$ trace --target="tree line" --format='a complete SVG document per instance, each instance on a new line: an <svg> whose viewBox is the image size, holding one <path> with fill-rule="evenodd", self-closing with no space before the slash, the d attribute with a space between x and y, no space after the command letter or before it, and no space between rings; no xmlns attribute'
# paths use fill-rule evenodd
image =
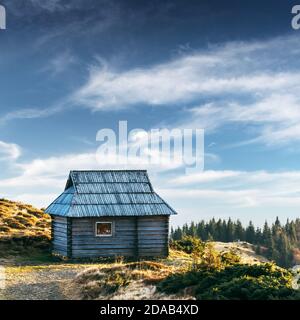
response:
<svg viewBox="0 0 300 320"><path fill-rule="evenodd" d="M251 221L249 222L248 226L244 227L240 220L234 221L230 219L226 220L218 220L212 219L207 222L203 220L197 223L192 221L190 224L185 224L181 227L171 228L171 240L180 240L185 236L197 237L203 241L219 241L223 242L244 241L254 244L256 253L266 256L269 259L274 261L279 265L283 267L289 267L295 264L295 257L300 247L300 218L293 221L286 220L288 221L283 225L277 217L275 222L270 225L266 222L262 228L255 227Z"/></svg>

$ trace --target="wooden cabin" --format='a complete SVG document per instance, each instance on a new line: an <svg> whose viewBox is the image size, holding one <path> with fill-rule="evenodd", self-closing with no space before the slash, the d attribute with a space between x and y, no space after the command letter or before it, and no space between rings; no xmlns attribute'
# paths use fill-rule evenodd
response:
<svg viewBox="0 0 300 320"><path fill-rule="evenodd" d="M153 190L146 170L115 170L113 171L71 171L64 191L45 211L52 216L52 241L53 253L70 258L88 258L116 256L139 257L161 257L168 256L169 216L177 213Z"/></svg>

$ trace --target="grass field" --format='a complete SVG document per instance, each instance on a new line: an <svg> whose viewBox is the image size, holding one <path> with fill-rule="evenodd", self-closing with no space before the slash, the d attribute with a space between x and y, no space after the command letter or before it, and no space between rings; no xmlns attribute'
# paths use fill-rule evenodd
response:
<svg viewBox="0 0 300 320"><path fill-rule="evenodd" d="M268 262L264 257L256 255L251 244L238 242L232 243L204 243L197 239L187 239L179 243L173 243L169 257L162 259L135 261L129 261L119 257L112 259L103 259L96 261L65 261L51 255L50 248L50 217L41 210L25 204L1 199L0 204L0 265L5 266L6 285L4 290L0 290L0 299L56 300L61 299L209 299L253 299L257 298L270 299L298 299L298 291L295 290L299 276Z"/></svg>

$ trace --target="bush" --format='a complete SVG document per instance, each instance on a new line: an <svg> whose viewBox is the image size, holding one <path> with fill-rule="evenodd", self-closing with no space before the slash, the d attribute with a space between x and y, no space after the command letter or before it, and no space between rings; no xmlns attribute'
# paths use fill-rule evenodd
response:
<svg viewBox="0 0 300 320"><path fill-rule="evenodd" d="M240 263L241 259L241 257L237 254L236 253L232 248L230 251L224 252L221 256L221 262L225 265L232 265Z"/></svg>
<svg viewBox="0 0 300 320"><path fill-rule="evenodd" d="M172 240L170 243L170 247L175 250L178 250L183 251L189 254L194 253L192 252L204 250L205 244L198 238L189 236L185 236L180 240Z"/></svg>
<svg viewBox="0 0 300 320"><path fill-rule="evenodd" d="M198 268L218 269L220 269L222 266L221 256L219 252L215 250L213 245L209 242L205 244L205 248L204 248L202 257L201 258L201 262L198 266Z"/></svg>
<svg viewBox="0 0 300 320"><path fill-rule="evenodd" d="M245 300L254 300L293 299L300 299L299 292L292 288L292 273L284 269L280 268L273 264L268 263L260 265L241 265L239 264L227 266L221 270L215 269L206 269L175 274L168 277L159 284L158 290L168 293L178 293L188 287L193 287L193 294L197 299L220 300L228 299Z"/></svg>

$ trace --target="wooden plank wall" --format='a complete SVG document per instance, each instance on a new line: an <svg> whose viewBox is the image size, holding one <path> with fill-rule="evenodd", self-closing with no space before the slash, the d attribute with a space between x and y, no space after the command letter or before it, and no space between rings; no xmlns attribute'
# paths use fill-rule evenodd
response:
<svg viewBox="0 0 300 320"><path fill-rule="evenodd" d="M55 216L52 216L52 252L63 256L68 256L68 252L67 243L68 243L67 236L67 218Z"/></svg>
<svg viewBox="0 0 300 320"><path fill-rule="evenodd" d="M140 257L148 257L159 256L163 257L168 255L168 245L169 223L169 216L144 216L138 218L138 253Z"/></svg>
<svg viewBox="0 0 300 320"><path fill-rule="evenodd" d="M87 257L131 256L135 256L135 225L133 217L102 217L100 218L72 218L72 256L76 258ZM113 222L113 237L95 237L95 226L96 222Z"/></svg>
<svg viewBox="0 0 300 320"><path fill-rule="evenodd" d="M68 258L72 258L72 229L73 231L72 225L73 219L71 218L67 218L67 256Z"/></svg>
<svg viewBox="0 0 300 320"><path fill-rule="evenodd" d="M112 217L90 218L72 218L72 235L71 239L72 247L72 257L77 258L89 257L124 256L138 256L142 257L151 256L168 256L168 240L169 220L169 216L153 216L149 217ZM102 222L113 222L113 237L95 237L95 223Z"/></svg>

